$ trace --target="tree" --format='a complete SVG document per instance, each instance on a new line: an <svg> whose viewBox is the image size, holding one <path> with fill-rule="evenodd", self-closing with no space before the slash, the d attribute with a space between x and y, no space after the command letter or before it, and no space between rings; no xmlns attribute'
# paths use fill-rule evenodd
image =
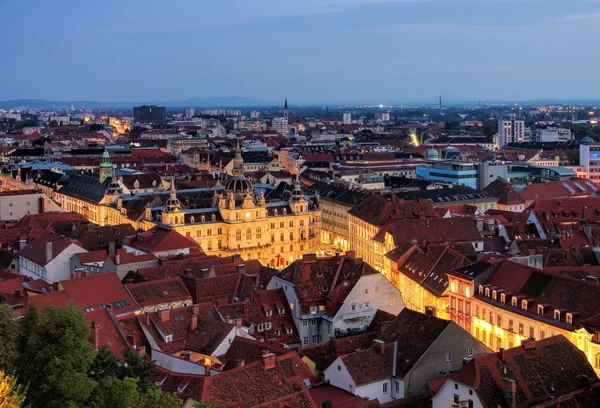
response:
<svg viewBox="0 0 600 408"><path fill-rule="evenodd" d="M99 381L90 400L89 405L90 408L129 408L138 397L137 388L137 379L130 378L126 378L122 381L117 380L110 378L104 378Z"/></svg>
<svg viewBox="0 0 600 408"><path fill-rule="evenodd" d="M16 357L16 342L18 334L16 325L13 320L11 307L7 305L0 305L0 369L9 372L13 370Z"/></svg>
<svg viewBox="0 0 600 408"><path fill-rule="evenodd" d="M147 358L140 356L130 348L123 350L123 362L125 363L120 365L116 376L120 379L128 377L139 379L138 386L138 391L141 393L146 393L150 388L154 386L154 382L153 377L157 374L153 364Z"/></svg>
<svg viewBox="0 0 600 408"><path fill-rule="evenodd" d="M11 376L0 370L0 408L20 408L25 400L25 394L22 387L18 384L15 378Z"/></svg>
<svg viewBox="0 0 600 408"><path fill-rule="evenodd" d="M20 357L17 372L20 378L26 379L29 383L27 394L27 402L41 408L75 407L83 406L90 396L96 384L87 375L88 367L94 358L94 351L88 340L89 329L82 312L70 303L66 308L45 307L40 313L34 305L30 306L23 320L17 347Z"/></svg>
<svg viewBox="0 0 600 408"><path fill-rule="evenodd" d="M152 388L148 389L148 392L139 396L133 403L130 408L181 408L182 402L175 394L163 393L160 389L153 385Z"/></svg>
<svg viewBox="0 0 600 408"><path fill-rule="evenodd" d="M97 131L105 129L103 124L92 124L89 126L89 130L92 131Z"/></svg>
<svg viewBox="0 0 600 408"><path fill-rule="evenodd" d="M88 377L98 381L105 378L116 378L119 368L118 360L111 351L110 347L106 346L101 346L88 369Z"/></svg>
<svg viewBox="0 0 600 408"><path fill-rule="evenodd" d="M214 404L201 402L195 405L194 408L223 408L219 406Z"/></svg>
<svg viewBox="0 0 600 408"><path fill-rule="evenodd" d="M58 127L59 125L58 121L56 120L51 120L49 123L49 127Z"/></svg>
<svg viewBox="0 0 600 408"><path fill-rule="evenodd" d="M33 127L37 127L39 123L38 123L37 119L32 119L27 119L23 120L17 124L16 123L16 128Z"/></svg>

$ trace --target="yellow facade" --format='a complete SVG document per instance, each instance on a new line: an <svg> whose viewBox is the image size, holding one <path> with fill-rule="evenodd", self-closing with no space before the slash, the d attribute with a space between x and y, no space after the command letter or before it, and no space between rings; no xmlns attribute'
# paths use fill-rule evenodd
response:
<svg viewBox="0 0 600 408"><path fill-rule="evenodd" d="M594 340L596 336L582 328L575 330L569 330L536 318L536 315L526 311L517 312L498 307L490 302L485 301L486 295L485 289L479 294L480 288L474 288L473 283L453 276L449 276L449 304L448 309L450 318L491 349L497 351L501 348L505 349L519 346L523 340L531 338L538 340L557 335L562 335L584 352L596 372L600 376L600 343ZM479 296L473 296L476 290Z"/></svg>
<svg viewBox="0 0 600 408"><path fill-rule="evenodd" d="M447 312L448 302L447 290L440 298L427 290L417 282L412 279L400 269L397 267L396 263L386 257L386 268L391 268L385 270L384 274L388 279L400 292L407 307L412 310L424 313L430 308L435 308L435 316L445 319L450 319Z"/></svg>
<svg viewBox="0 0 600 408"><path fill-rule="evenodd" d="M383 251L380 244L372 240L379 230L379 227L371 224L349 213L348 217L350 249L355 250L357 257L359 257L379 271L383 271L383 256L380 256ZM375 251L377 247L379 251Z"/></svg>
<svg viewBox="0 0 600 408"><path fill-rule="evenodd" d="M348 212L352 207L352 205L338 202L321 197L319 200L320 208L322 215L322 219L321 242L339 247L345 251L350 249L349 230L349 216Z"/></svg>

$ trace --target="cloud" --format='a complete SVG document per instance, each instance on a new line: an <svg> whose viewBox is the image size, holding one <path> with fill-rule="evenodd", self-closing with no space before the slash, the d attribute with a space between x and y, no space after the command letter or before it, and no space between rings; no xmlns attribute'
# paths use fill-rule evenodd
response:
<svg viewBox="0 0 600 408"><path fill-rule="evenodd" d="M598 12L592 12L580 14L574 14L565 16L560 20L565 21L570 21L574 22L583 21L600 21L600 11L596 11Z"/></svg>

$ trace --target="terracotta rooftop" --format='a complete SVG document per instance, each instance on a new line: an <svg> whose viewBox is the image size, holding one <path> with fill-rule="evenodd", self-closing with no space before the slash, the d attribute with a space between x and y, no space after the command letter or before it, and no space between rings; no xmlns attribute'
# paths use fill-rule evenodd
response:
<svg viewBox="0 0 600 408"><path fill-rule="evenodd" d="M391 220L409 220L429 218L439 218L438 214L427 200L405 200L396 198L396 196L371 195L352 208L348 213L370 224L378 226L382 226Z"/></svg>
<svg viewBox="0 0 600 408"><path fill-rule="evenodd" d="M266 365L262 362L257 362L207 378L205 382L201 401L223 407L241 408L262 407L317 408L309 393L304 381L314 384L315 382L310 373L294 351L277 357Z"/></svg>
<svg viewBox="0 0 600 408"><path fill-rule="evenodd" d="M174 302L192 302L192 297L180 277L168 278L133 284L126 285L125 287L138 306L148 306Z"/></svg>
<svg viewBox="0 0 600 408"><path fill-rule="evenodd" d="M380 229L373 239L380 242L384 241L386 233L390 233L393 238L395 246L412 241L432 243L439 242L467 242L484 241L474 219L470 217L456 217L454 218L449 218L406 220L392 220Z"/></svg>
<svg viewBox="0 0 600 408"><path fill-rule="evenodd" d="M44 267L50 262L46 257L46 250L48 241L52 243L51 250L52 248L52 257L50 261L55 258L71 245L79 245L76 241L63 237L53 233L44 233L28 244L23 249L18 252L18 256L26 259L38 265ZM82 247L81 252L85 251Z"/></svg>
<svg viewBox="0 0 600 408"><path fill-rule="evenodd" d="M501 352L475 358L450 376L451 379L474 388L485 407L511 407L522 408L532 406L580 407L587 406L577 404L577 399L584 401L588 399L584 395L576 396L572 393L590 393L589 385L579 378L584 375L591 379L591 385L598 382L597 376L583 353L574 345L561 335L540 340L523 343L521 346L505 350ZM516 386L516 400L513 406L511 388L513 381ZM553 405L560 398L562 403ZM545 405L546 402L551 402L551 405Z"/></svg>
<svg viewBox="0 0 600 408"><path fill-rule="evenodd" d="M191 239L185 237L174 230L167 229L159 227L155 227L151 229L140 233L135 236L129 236L124 238L124 245L132 247L146 253L153 253L171 251L175 250L193 248L200 248L198 244Z"/></svg>

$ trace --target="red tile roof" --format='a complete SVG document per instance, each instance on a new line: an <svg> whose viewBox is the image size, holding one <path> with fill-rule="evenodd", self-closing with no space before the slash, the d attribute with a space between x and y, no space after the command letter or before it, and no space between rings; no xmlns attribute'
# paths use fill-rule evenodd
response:
<svg viewBox="0 0 600 408"><path fill-rule="evenodd" d="M121 282L116 273L112 272L111 272L62 281L59 285L63 288L75 305L83 309L91 308L98 309L107 304L115 313L130 311L136 308L136 304Z"/></svg>
<svg viewBox="0 0 600 408"><path fill-rule="evenodd" d="M583 352L561 335L540 340L524 342L521 346L505 350L501 352L475 358L453 374L449 378L475 389L482 403L487 407L510 407L512 403L511 385L516 384L516 408L522 408L549 402L554 407L554 402L573 392L587 392L589 386L581 381L579 376L589 376L593 384L598 382L597 376ZM577 404L573 405L563 400L565 406L582 406Z"/></svg>
<svg viewBox="0 0 600 408"><path fill-rule="evenodd" d="M407 200L399 199L394 195L387 196L379 195L371 195L348 211L348 213L370 224L378 226L382 226L391 220L410 220L427 218L431 218L435 219L440 217L427 200Z"/></svg>
<svg viewBox="0 0 600 408"><path fill-rule="evenodd" d="M149 313L149 324L146 324L146 315L138 315L138 321L151 335L155 343L162 351L169 354L187 350L194 351L206 355L212 355L218 347L232 331L234 326L220 321L213 310L209 309L197 315L197 327L192 331L190 325L193 313L193 306L189 307L175 308L168 311L168 320L162 321L160 317L160 312L153 312ZM165 342L161 334L172 335L172 342Z"/></svg>
<svg viewBox="0 0 600 408"><path fill-rule="evenodd" d="M83 264L98 262L104 262L108 257L107 252L103 250L95 251L75 254L75 257Z"/></svg>
<svg viewBox="0 0 600 408"><path fill-rule="evenodd" d="M528 184L521 193L521 197L526 201L533 201L543 199L549 199L566 198L588 196L594 193L598 189L592 182L593 190L588 184L589 180L577 178L566 181L554 181L556 182L547 181L543 183L538 183Z"/></svg>
<svg viewBox="0 0 600 408"><path fill-rule="evenodd" d="M172 278L167 278L160 280L156 280L134 284L126 285L126 288L138 306L146 306L162 304L163 303L192 301L192 297L179 276Z"/></svg>
<svg viewBox="0 0 600 408"><path fill-rule="evenodd" d="M128 347L125 339L116 321L108 309L99 309L83 314L87 321L90 328L88 339L94 345L94 331L92 328L93 325L98 327L98 342L99 346L109 346L114 355L119 359L122 359L122 351Z"/></svg>
<svg viewBox="0 0 600 408"><path fill-rule="evenodd" d="M80 245L78 242L58 235L53 233L44 233L31 242L24 248L18 252L18 256L26 259L40 266L46 266L49 262L46 257L46 248L47 242L52 242L52 256L51 261L72 245ZM85 251L82 247L81 252Z"/></svg>
<svg viewBox="0 0 600 408"><path fill-rule="evenodd" d="M404 257L398 262L397 267L400 272L423 287L425 289L436 296L440 297L448 290L448 281L447 272L457 268L471 263L467 258L447 246L437 246L426 253L418 248L414 247L408 257Z"/></svg>
<svg viewBox="0 0 600 408"><path fill-rule="evenodd" d="M256 362L206 379L202 395L202 401L224 407L240 408L265 407L273 408L283 406L291 408L317 408L309 393L303 380L307 379L314 384L314 380L308 370L294 351L285 355L276 357L273 368L266 368L262 362Z"/></svg>
<svg viewBox="0 0 600 408"><path fill-rule="evenodd" d="M185 237L174 230L167 229L157 226L147 231L139 233L135 236L126 237L124 244L146 253L153 253L170 251L182 249L195 248L199 249L200 247L194 240Z"/></svg>
<svg viewBox="0 0 600 408"><path fill-rule="evenodd" d="M454 218L403 220L392 220L379 230L373 239L383 243L386 233L390 233L396 246L409 242L415 239L419 242L435 243L438 242L469 242L484 241L477 227L476 221L470 217L456 217Z"/></svg>
<svg viewBox="0 0 600 408"><path fill-rule="evenodd" d="M363 275L375 274L377 271L361 259L349 256L324 258L318 258L305 255L303 259L296 261L282 271L278 277L294 284L299 299L302 312L308 314L311 307L325 307L325 313L331 316L335 315L354 286Z"/></svg>
<svg viewBox="0 0 600 408"><path fill-rule="evenodd" d="M267 351L276 355L279 356L289 353L290 349L273 344L268 343L261 341L248 339L238 336L236 336L224 355L218 356L218 360L224 365L223 370L225 371L256 362L260 362L263 354Z"/></svg>

